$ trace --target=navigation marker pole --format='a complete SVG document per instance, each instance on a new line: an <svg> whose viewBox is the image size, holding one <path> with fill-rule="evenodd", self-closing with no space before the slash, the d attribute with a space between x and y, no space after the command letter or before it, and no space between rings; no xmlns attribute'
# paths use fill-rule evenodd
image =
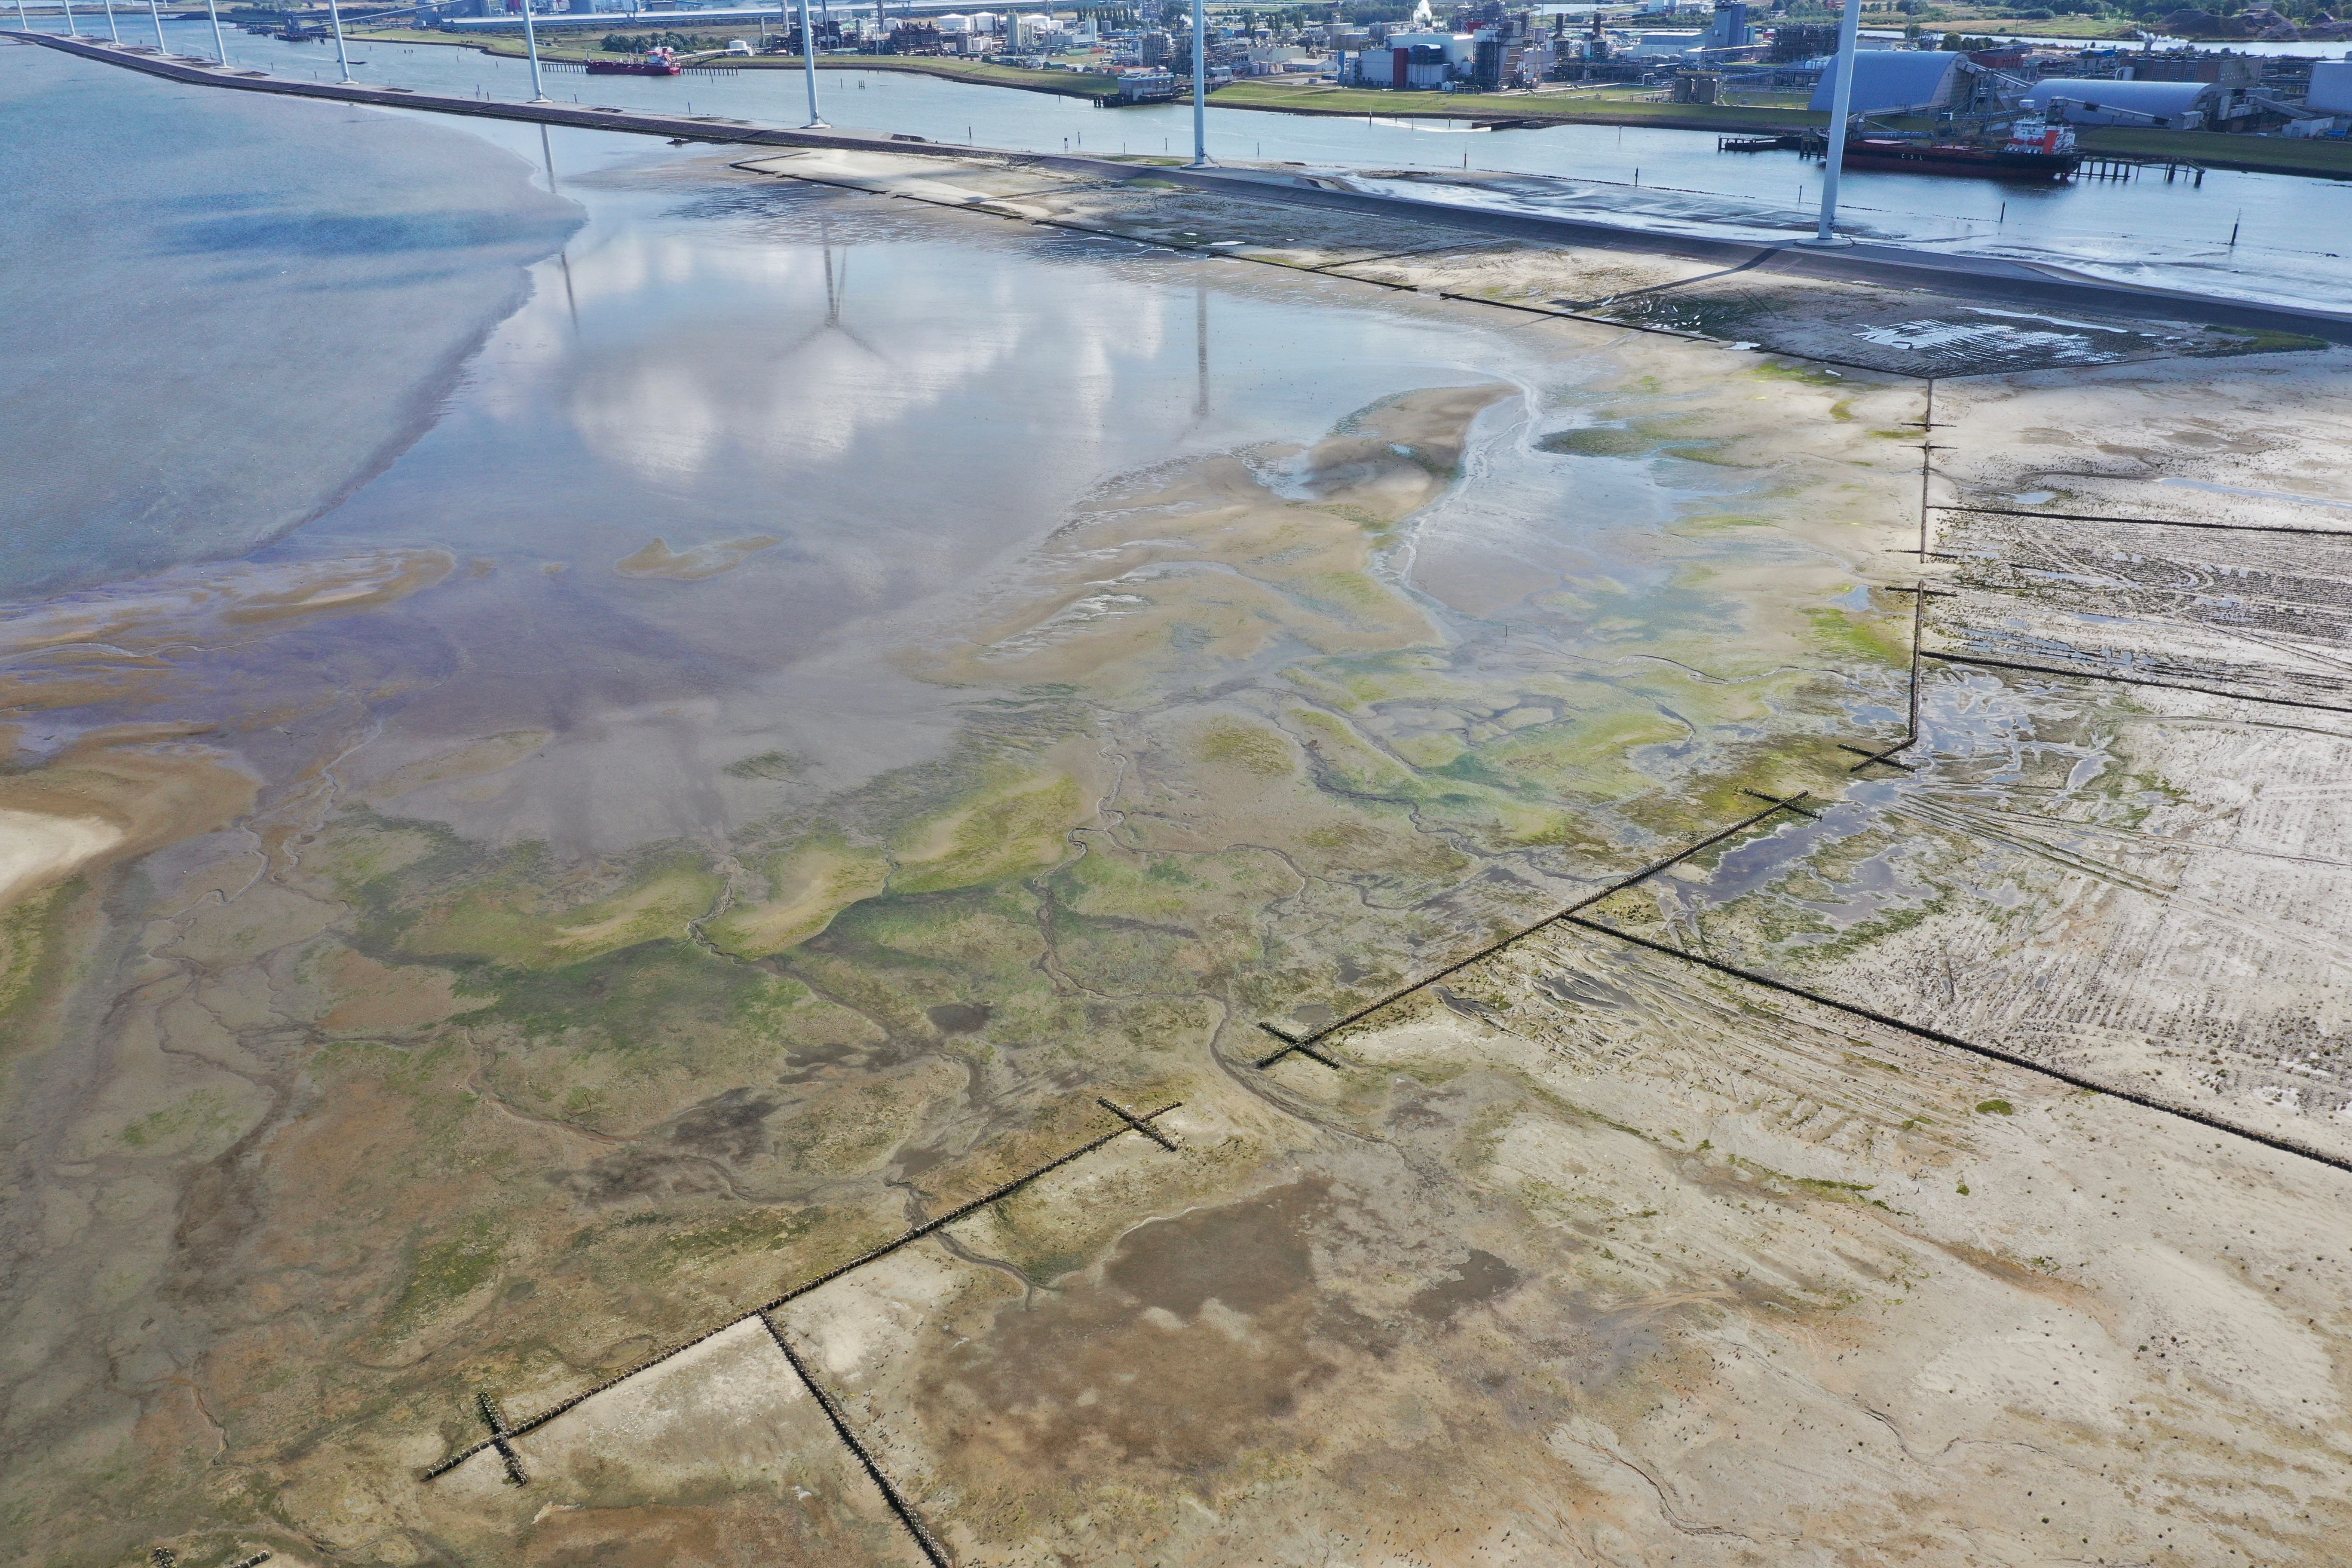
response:
<svg viewBox="0 0 2352 1568"><path fill-rule="evenodd" d="M1195 149L1192 168L1210 167L1205 141L1205 0L1192 0L1192 88Z"/></svg>
<svg viewBox="0 0 2352 1568"><path fill-rule="evenodd" d="M216 55L221 64L225 68L227 65L225 44L217 13L217 0L207 0L208 11L215 40Z"/></svg>
<svg viewBox="0 0 2352 1568"><path fill-rule="evenodd" d="M341 84L350 84L353 82L344 37L340 20L339 0L330 0L331 16L341 73Z"/></svg>
<svg viewBox="0 0 2352 1568"><path fill-rule="evenodd" d="M530 101L533 103L549 102L542 89L540 61L536 47L535 29L532 18L532 0L522 0L522 11L530 70L533 96Z"/></svg>
<svg viewBox="0 0 2352 1568"><path fill-rule="evenodd" d="M1818 227L1815 236L1796 243L1824 247L1852 244L1833 232L1851 102L1861 0L1844 0L1840 25L1839 46L1833 68L1835 75L1825 157L1824 184Z"/></svg>
<svg viewBox="0 0 2352 1568"><path fill-rule="evenodd" d="M803 129L814 130L827 128L820 114L818 104L817 72L815 62L815 40L811 20L809 0L799 0L799 13L802 53L803 57L809 118Z"/></svg>

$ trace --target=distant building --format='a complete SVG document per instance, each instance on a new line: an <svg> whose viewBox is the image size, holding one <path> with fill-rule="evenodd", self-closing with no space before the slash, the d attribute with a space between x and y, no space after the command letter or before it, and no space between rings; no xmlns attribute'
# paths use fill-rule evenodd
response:
<svg viewBox="0 0 2352 1568"><path fill-rule="evenodd" d="M1119 98L1122 102L1130 104L1170 100L1175 96L1175 79L1171 71L1162 67L1120 70L1117 79Z"/></svg>
<svg viewBox="0 0 2352 1568"><path fill-rule="evenodd" d="M1633 57L1653 58L1681 55L1701 46L1702 33L1684 31L1646 31L1638 35L1634 43L1625 52Z"/></svg>
<svg viewBox="0 0 2352 1568"><path fill-rule="evenodd" d="M2201 81L2227 89L2247 89L2259 84L2261 61L2255 57L2242 54L2189 50L2131 54L2118 74L2134 80Z"/></svg>
<svg viewBox="0 0 2352 1568"><path fill-rule="evenodd" d="M1702 70L1683 70L1675 72L1671 84L1671 102L1706 105L1717 102L1721 83L1720 73Z"/></svg>
<svg viewBox="0 0 2352 1568"><path fill-rule="evenodd" d="M1342 58L1339 73L1342 82L1358 86L1408 90L1437 90L1454 81L1474 79L1477 65L1477 41L1469 34L1397 31L1390 33L1384 44Z"/></svg>
<svg viewBox="0 0 2352 1568"><path fill-rule="evenodd" d="M1837 47L1837 28L1830 25L1781 23L1774 28L1769 58L1773 63L1794 63L1811 60L1834 52Z"/></svg>

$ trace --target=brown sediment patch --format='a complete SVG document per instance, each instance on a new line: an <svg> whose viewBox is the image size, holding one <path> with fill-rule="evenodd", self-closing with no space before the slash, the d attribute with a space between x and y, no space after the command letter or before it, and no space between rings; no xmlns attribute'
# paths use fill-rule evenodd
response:
<svg viewBox="0 0 2352 1568"><path fill-rule="evenodd" d="M1471 1308L1499 1298L1521 1283L1527 1276L1495 1254L1473 1247L1465 1260L1449 1271L1453 1277L1422 1289L1406 1303L1408 1311L1433 1321L1448 1321Z"/></svg>
<svg viewBox="0 0 2352 1568"><path fill-rule="evenodd" d="M1258 1197L1141 1226L1123 1238L1099 1276L1029 1306L1002 1306L987 1330L946 1356L931 1376L925 1403L941 1411L942 1462L947 1472L1076 1473L1128 1465L1171 1475L1204 1476L1270 1440L1270 1430L1294 1411L1302 1390L1328 1373L1307 1343L1316 1281L1307 1231L1328 1200L1325 1183L1303 1180Z"/></svg>
<svg viewBox="0 0 2352 1568"><path fill-rule="evenodd" d="M452 972L418 965L387 966L350 949L338 950L328 977L339 1000L320 1020L320 1027L336 1032L407 1029L435 1023L461 1012L488 1005L488 999L462 1000L454 994L455 975Z"/></svg>
<svg viewBox="0 0 2352 1568"><path fill-rule="evenodd" d="M389 799L427 785L488 776L515 764L542 747L551 737L551 731L520 729L478 740L440 755L403 765L365 787L364 794L373 799Z"/></svg>
<svg viewBox="0 0 2352 1568"><path fill-rule="evenodd" d="M225 752L170 738L180 731L142 725L94 732L37 770L0 777L0 904L14 901L85 868L118 860L220 826L251 809L257 785Z"/></svg>
<svg viewBox="0 0 2352 1568"><path fill-rule="evenodd" d="M0 651L20 652L74 644L100 644L111 652L134 651L160 643L205 639L205 627L227 628L378 607L444 581L455 568L456 559L442 550L377 551L346 557L175 573L112 589L76 595L0 618Z"/></svg>
<svg viewBox="0 0 2352 1568"><path fill-rule="evenodd" d="M232 625L246 625L331 612L339 613L380 606L441 582L454 568L454 560L441 551L420 551L339 563L320 563L328 567L309 583L245 593L223 612L223 619Z"/></svg>
<svg viewBox="0 0 2352 1568"><path fill-rule="evenodd" d="M666 539L658 537L615 564L615 571L625 577L657 577L681 581L697 581L731 571L750 556L782 542L778 536L754 535L731 540L705 542L680 552L671 550Z"/></svg>
<svg viewBox="0 0 2352 1568"><path fill-rule="evenodd" d="M157 692L170 667L164 659L89 651L75 657L36 656L0 674L0 709L15 712L48 711L82 708L121 707Z"/></svg>

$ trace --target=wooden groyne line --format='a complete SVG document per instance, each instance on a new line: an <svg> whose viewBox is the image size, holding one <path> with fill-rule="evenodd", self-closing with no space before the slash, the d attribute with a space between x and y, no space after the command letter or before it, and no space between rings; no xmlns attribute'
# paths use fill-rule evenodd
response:
<svg viewBox="0 0 2352 1568"><path fill-rule="evenodd" d="M1829 280L1893 284L1956 298L2304 335L2352 344L2352 315L2286 305L2270 305L2063 276L2053 269L1874 243L1816 252L1778 243L1654 232L1539 213L1482 209L1391 194L1343 190L1250 171L1144 165L1075 153L1037 153L934 142L905 135L764 128L720 117L671 114L590 106L500 102L352 84L293 81L226 68L215 62L51 34L19 32L1 36L174 81L287 96L732 145L919 153L925 156L1024 164L1103 180L1152 179L1244 199L1416 222L1443 228L1544 244L1671 256Z"/></svg>

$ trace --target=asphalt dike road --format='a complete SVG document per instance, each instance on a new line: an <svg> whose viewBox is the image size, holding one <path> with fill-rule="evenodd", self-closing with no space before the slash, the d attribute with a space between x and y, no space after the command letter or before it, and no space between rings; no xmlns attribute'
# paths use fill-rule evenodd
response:
<svg viewBox="0 0 2352 1568"><path fill-rule="evenodd" d="M1149 165L1068 154L1017 153L871 133L756 128L713 117L670 116L560 105L487 101L356 85L299 82L226 69L212 62L43 33L0 33L16 43L38 45L172 80L257 92L735 145L832 148L1022 163L1106 180L1147 178L1254 200L1411 220L1473 234L1590 248L1664 255L1813 279L1892 285L1969 300L2095 312L2126 320L2154 320L2304 335L2352 345L2352 314L2108 282L2059 268L1996 258L1950 256L1897 246L1860 243L1824 248L1661 233L1549 215L1477 209L1412 197L1331 189L1301 177L1247 170Z"/></svg>

